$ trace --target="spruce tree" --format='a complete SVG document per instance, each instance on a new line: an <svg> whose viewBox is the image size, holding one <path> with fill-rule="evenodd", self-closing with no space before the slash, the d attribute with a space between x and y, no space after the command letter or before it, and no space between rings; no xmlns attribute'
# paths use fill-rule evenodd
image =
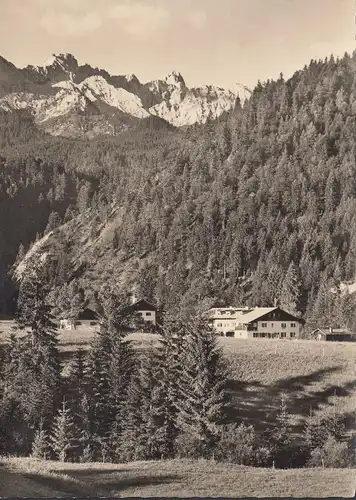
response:
<svg viewBox="0 0 356 500"><path fill-rule="evenodd" d="M221 350L218 346L216 335L205 321L199 318L190 320L188 324L188 333L184 338L184 354L182 358L181 396L179 403L178 425L180 429L179 446L181 454L205 457L212 456L219 439L220 425L225 422L228 401L226 389L226 373Z"/></svg>
<svg viewBox="0 0 356 500"><path fill-rule="evenodd" d="M66 404L65 400L63 400L62 408L60 408L53 422L52 431L50 438L51 447L58 460L63 462L67 461L70 456L73 457L74 451L78 446L79 437L70 408Z"/></svg>
<svg viewBox="0 0 356 500"><path fill-rule="evenodd" d="M300 282L298 275L298 271L294 263L292 261L285 275L282 285L279 302L282 309L285 309L292 314L296 314L299 310L300 290L301 287Z"/></svg>
<svg viewBox="0 0 356 500"><path fill-rule="evenodd" d="M45 460L49 458L50 450L49 442L49 438L48 434L43 427L43 422L41 421L40 425L35 434L34 439L32 445L32 457L35 458Z"/></svg>
<svg viewBox="0 0 356 500"><path fill-rule="evenodd" d="M100 321L100 329L97 333L89 351L86 367L86 390L92 410L91 415L94 434L105 454L112 454L123 428L123 418L122 414L127 396L127 390L135 364L135 357L131 342L126 339L127 331L124 324L125 316L120 298L106 295L102 301L102 315Z"/></svg>
<svg viewBox="0 0 356 500"><path fill-rule="evenodd" d="M160 412L162 416L161 426L159 430L161 437L161 453L164 458L174 457L176 449L176 442L179 432L178 417L180 405L182 397L181 390L181 383L184 360L184 338L186 334L185 322L165 316L161 333L160 347L157 351L158 360L160 372L158 381L162 395Z"/></svg>
<svg viewBox="0 0 356 500"><path fill-rule="evenodd" d="M287 408L287 402L285 394L282 394L281 398L279 411L277 415L277 422L270 433L269 438L269 443L271 446L272 457L276 467L281 468L287 468L291 467L293 459L290 419Z"/></svg>
<svg viewBox="0 0 356 500"><path fill-rule="evenodd" d="M13 336L10 340L8 356L12 359L8 366L7 391L18 403L19 409L23 416L24 429L23 434L27 439L29 449L33 440L33 429L37 428L43 419L45 429L49 425L56 410L57 400L60 388L60 366L58 349L57 328L50 311L50 307L46 301L47 292L45 284L42 280L40 265L29 262L21 280L19 292L17 318L17 327L23 334L17 338Z"/></svg>

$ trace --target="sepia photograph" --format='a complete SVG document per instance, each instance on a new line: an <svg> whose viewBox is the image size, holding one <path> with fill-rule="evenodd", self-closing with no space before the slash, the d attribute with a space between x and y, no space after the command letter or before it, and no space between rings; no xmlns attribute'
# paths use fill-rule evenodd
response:
<svg viewBox="0 0 356 500"><path fill-rule="evenodd" d="M356 0L0 0L0 499L229 498L249 499L356 498Z"/></svg>

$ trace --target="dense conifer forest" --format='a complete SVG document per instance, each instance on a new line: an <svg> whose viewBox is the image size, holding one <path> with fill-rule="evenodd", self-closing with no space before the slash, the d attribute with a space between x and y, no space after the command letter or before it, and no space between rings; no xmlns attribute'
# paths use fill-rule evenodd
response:
<svg viewBox="0 0 356 500"><path fill-rule="evenodd" d="M13 289L8 273L37 239L50 232L46 248L49 285L60 298L71 290L89 302L104 283L123 288L135 286L139 292L169 312L178 306L188 311L193 305L228 304L273 305L276 299L285 307L303 314L311 324L327 324L331 326L353 326L355 314L354 297L340 291L340 284L355 279L356 190L355 161L356 92L355 76L356 57L356 53L312 62L287 81L283 78L258 84L243 108L237 103L235 110L215 122L178 131L158 118L143 120L136 129L116 137L86 141L49 137L39 132L27 114L2 112L0 118L0 152L1 226L0 257L2 281L2 311L14 308ZM79 256L81 234L89 235L84 255ZM124 280L129 268L130 279Z"/></svg>

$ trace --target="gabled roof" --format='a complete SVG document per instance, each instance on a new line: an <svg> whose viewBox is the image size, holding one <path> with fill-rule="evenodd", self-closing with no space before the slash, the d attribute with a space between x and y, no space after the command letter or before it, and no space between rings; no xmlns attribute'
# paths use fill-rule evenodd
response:
<svg viewBox="0 0 356 500"><path fill-rule="evenodd" d="M241 322L245 323L249 323L255 321L260 318L273 311L277 310L277 307L271 307L267 308L255 308L254 310L240 316L239 319L241 319Z"/></svg>
<svg viewBox="0 0 356 500"><path fill-rule="evenodd" d="M325 335L354 335L353 332L352 332L346 328L336 328L331 331L330 330L328 327L324 328L318 327L311 332L311 334L314 334L318 332Z"/></svg>
<svg viewBox="0 0 356 500"><path fill-rule="evenodd" d="M128 311L138 311L142 310L149 311L157 311L157 308L152 304L146 300L145 299L141 299L130 305L125 309Z"/></svg>
<svg viewBox="0 0 356 500"><path fill-rule="evenodd" d="M252 311L241 315L238 319L244 324L253 322L257 320L261 320L265 316L272 312L277 311L277 310L283 313L288 319L286 320L294 320L299 322L303 324L304 320L298 317L279 307L275 307L261 308L257 307Z"/></svg>
<svg viewBox="0 0 356 500"><path fill-rule="evenodd" d="M97 320L99 316L98 315L96 312L89 308L85 308L84 310L79 313L78 318L80 320Z"/></svg>

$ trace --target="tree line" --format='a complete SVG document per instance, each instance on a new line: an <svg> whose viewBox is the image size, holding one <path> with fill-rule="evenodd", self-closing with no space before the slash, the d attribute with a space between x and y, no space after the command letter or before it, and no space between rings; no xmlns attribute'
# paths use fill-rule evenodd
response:
<svg viewBox="0 0 356 500"><path fill-rule="evenodd" d="M87 352L77 350L64 372L58 344L58 333L39 266L33 265L26 273L19 291L17 322L18 331L12 334L1 352L0 387L0 454L5 455L23 455L43 459L89 462L93 461L116 462L165 459L177 457L204 458L255 466L287 468L305 466L325 466L344 467L352 464L351 444L345 439L346 432L337 413L323 420L312 413L306 424L301 442L297 442L291 428L286 397L282 395L276 423L261 437L251 425L244 424L231 417L231 395L228 388L228 368L216 336L201 316L166 317L160 333L158 345L139 351L127 337L127 316L122 307L122 299L108 292L100 297L103 310L100 326Z"/></svg>

